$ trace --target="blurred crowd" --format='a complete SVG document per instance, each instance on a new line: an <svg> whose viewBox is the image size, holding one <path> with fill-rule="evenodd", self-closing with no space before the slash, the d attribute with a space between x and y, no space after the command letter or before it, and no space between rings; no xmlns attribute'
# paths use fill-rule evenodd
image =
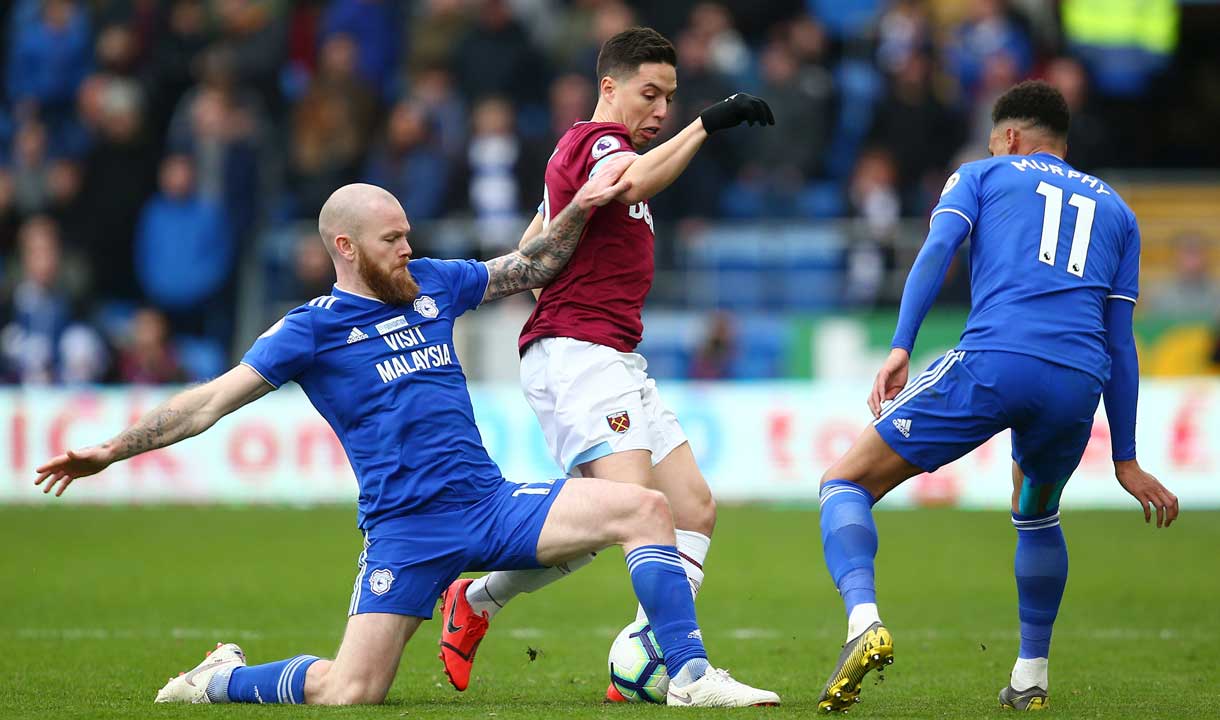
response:
<svg viewBox="0 0 1220 720"><path fill-rule="evenodd" d="M242 275L267 237L287 236L288 258L269 279L281 299L303 300L328 291L332 278L326 254L308 229L329 192L348 181L376 182L396 194L416 227L441 218L468 217L478 225L484 255L509 247L540 200L542 172L556 140L573 122L589 118L596 100L595 58L604 39L634 24L652 25L672 39L679 54L679 92L666 128L673 133L706 106L741 88L767 98L779 122L765 132L737 128L707 146L675 185L654 201L654 215L673 221L858 217L881 239L903 218L927 212L952 165L983 153L991 102L1001 90L1026 77L1043 77L1064 91L1073 112L1071 160L1080 169L1198 164L1192 138L1210 128L1178 127L1183 146L1171 152L1132 108L1166 94L1177 43L1179 9L1172 0L1139 3L1080 0L733 0L726 2L585 0L16 0L2 4L0 151L0 381L21 383L168 382L207 376L224 366L232 344ZM718 361L713 348L695 374L710 374ZM1098 17L1109 17L1105 38L1094 31Z"/></svg>

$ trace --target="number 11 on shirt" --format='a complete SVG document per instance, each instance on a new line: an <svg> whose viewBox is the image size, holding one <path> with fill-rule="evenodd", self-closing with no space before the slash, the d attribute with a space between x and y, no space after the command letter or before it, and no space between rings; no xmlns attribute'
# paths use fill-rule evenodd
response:
<svg viewBox="0 0 1220 720"><path fill-rule="evenodd" d="M1043 181L1036 188L1037 193L1046 197L1041 240L1038 257L1039 261L1054 267L1059 235L1063 202L1063 189ZM1068 261L1067 270L1072 274L1082 278L1089 245L1096 205L1095 200L1073 193L1067 202L1078 209Z"/></svg>

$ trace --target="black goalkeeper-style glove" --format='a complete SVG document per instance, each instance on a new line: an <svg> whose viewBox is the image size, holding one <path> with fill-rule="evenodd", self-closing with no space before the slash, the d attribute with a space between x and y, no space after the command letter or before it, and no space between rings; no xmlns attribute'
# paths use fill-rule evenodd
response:
<svg viewBox="0 0 1220 720"><path fill-rule="evenodd" d="M775 125L775 120L772 111L765 101L760 98L744 93L737 93L705 109L700 115L704 128L709 134L745 123L752 125Z"/></svg>

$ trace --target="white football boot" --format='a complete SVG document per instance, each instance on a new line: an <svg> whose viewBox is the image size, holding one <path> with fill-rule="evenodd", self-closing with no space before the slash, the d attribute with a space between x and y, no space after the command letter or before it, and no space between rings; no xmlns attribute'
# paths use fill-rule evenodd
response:
<svg viewBox="0 0 1220 720"><path fill-rule="evenodd" d="M776 693L751 687L732 678L726 669L710 668L701 678L687 685L680 687L671 680L667 694L667 702L668 706L717 707L775 706L780 704L780 698Z"/></svg>
<svg viewBox="0 0 1220 720"><path fill-rule="evenodd" d="M218 643L216 648L206 654L204 661L188 672L180 673L178 677L172 679L157 693L155 703L209 703L207 689L209 682L215 674L223 669L245 666L246 660L243 652L239 646L231 643L225 644Z"/></svg>

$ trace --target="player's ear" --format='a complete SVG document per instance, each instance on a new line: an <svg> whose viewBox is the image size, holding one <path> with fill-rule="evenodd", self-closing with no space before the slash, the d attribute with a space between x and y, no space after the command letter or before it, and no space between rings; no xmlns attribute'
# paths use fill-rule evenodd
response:
<svg viewBox="0 0 1220 720"><path fill-rule="evenodd" d="M601 78L599 85L599 89L600 95L608 100L612 100L617 88L617 84L614 78L610 75L606 75Z"/></svg>
<svg viewBox="0 0 1220 720"><path fill-rule="evenodd" d="M334 238L334 243L339 255L350 261L353 260L355 253L353 241L349 236L341 234Z"/></svg>

